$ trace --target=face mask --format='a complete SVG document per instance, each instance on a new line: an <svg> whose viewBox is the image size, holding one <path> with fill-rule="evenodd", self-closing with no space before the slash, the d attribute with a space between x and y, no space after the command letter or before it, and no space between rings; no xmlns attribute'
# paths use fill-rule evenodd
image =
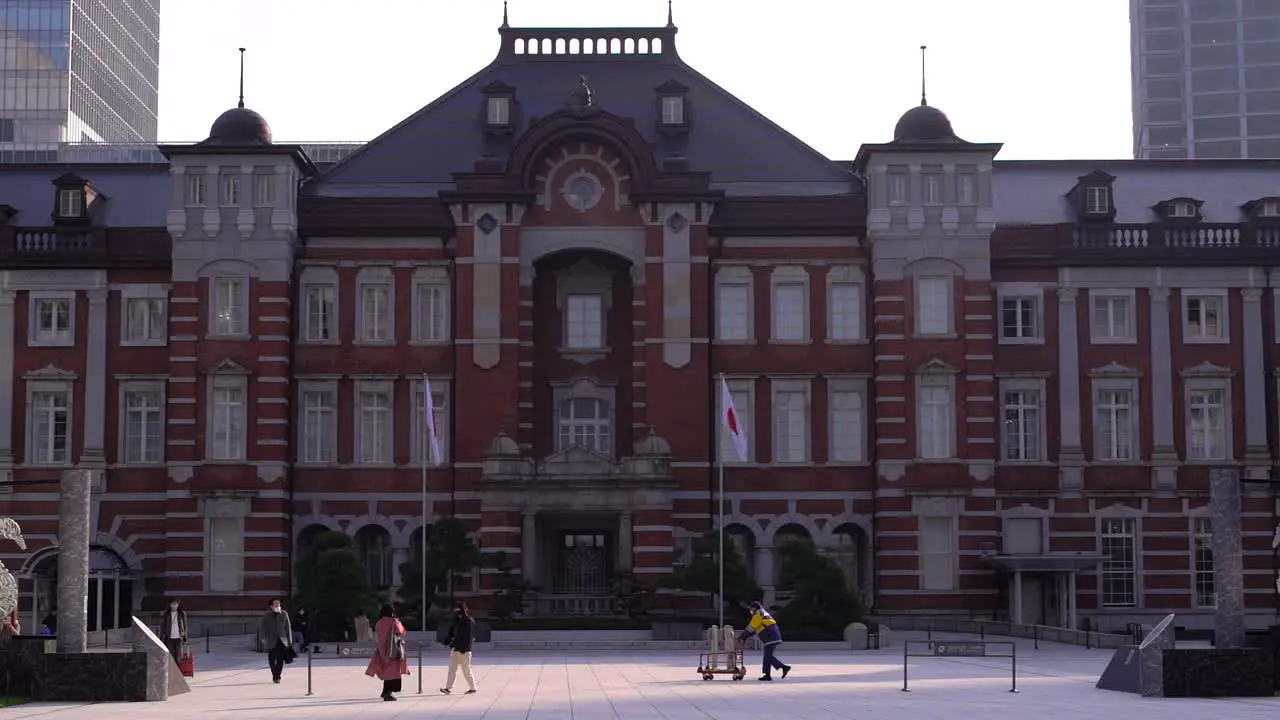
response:
<svg viewBox="0 0 1280 720"><path fill-rule="evenodd" d="M275 613L280 613L281 611L281 607L279 606L272 606L271 610Z"/></svg>
<svg viewBox="0 0 1280 720"><path fill-rule="evenodd" d="M175 611L179 608L177 604L173 604L169 606L171 611Z"/></svg>

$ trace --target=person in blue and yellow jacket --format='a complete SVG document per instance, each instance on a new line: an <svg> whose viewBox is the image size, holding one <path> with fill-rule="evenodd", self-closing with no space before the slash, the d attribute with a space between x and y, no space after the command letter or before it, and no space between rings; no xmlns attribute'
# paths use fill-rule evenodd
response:
<svg viewBox="0 0 1280 720"><path fill-rule="evenodd" d="M759 681L769 681L773 680L771 673L772 669L780 669L782 673L782 678L786 678L791 670L791 666L783 663L775 657L776 648L782 641L780 629L777 623L770 614L759 602L753 602L750 607L752 615L749 625L739 637L743 641L757 635L763 644L762 675Z"/></svg>

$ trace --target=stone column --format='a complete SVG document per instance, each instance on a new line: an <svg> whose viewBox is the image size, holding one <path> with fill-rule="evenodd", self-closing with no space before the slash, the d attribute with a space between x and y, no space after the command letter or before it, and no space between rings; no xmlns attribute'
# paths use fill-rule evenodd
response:
<svg viewBox="0 0 1280 720"><path fill-rule="evenodd" d="M531 583L536 581L536 565L537 561L536 554L537 543L536 526L536 514L532 512L525 512L522 519L521 544L521 570L524 582Z"/></svg>
<svg viewBox="0 0 1280 720"><path fill-rule="evenodd" d="M1243 306L1243 386L1245 409L1245 425L1246 443L1245 454L1246 478L1266 480L1269 476L1271 461L1268 449L1267 430L1267 396L1265 370L1266 350L1262 306L1263 289L1247 288L1242 291Z"/></svg>
<svg viewBox="0 0 1280 720"><path fill-rule="evenodd" d="M86 651L87 641L88 566L90 526L90 471L71 470L63 473L61 481L61 494L58 527L58 564L56 649L62 653L82 653Z"/></svg>
<svg viewBox="0 0 1280 720"><path fill-rule="evenodd" d="M107 329L108 321L107 302L108 290L104 288L93 288L88 291L89 306L87 340L84 424L84 444L81 462L88 466L100 467L105 464L104 431L107 421L106 410L107 388Z"/></svg>
<svg viewBox="0 0 1280 720"><path fill-rule="evenodd" d="M1213 469L1210 474L1210 502L1214 583L1216 598L1215 623L1215 647L1222 649L1244 648L1245 633L1244 620L1244 590L1242 561L1241 494L1240 480L1237 469Z"/></svg>
<svg viewBox="0 0 1280 720"><path fill-rule="evenodd" d="M1058 351L1059 401L1061 445L1059 454L1060 488L1066 490L1082 489L1084 460L1081 438L1077 290L1073 288L1059 288L1057 292L1058 302Z"/></svg>
<svg viewBox="0 0 1280 720"><path fill-rule="evenodd" d="M772 605L775 600L774 553L774 548L770 546L757 546L755 550L755 580L764 593L763 601L767 606ZM726 543L731 540L727 537Z"/></svg>
<svg viewBox="0 0 1280 720"><path fill-rule="evenodd" d="M1178 459L1174 443L1172 350L1170 335L1169 289L1162 287L1150 288L1150 338L1152 365L1152 423L1153 429L1152 476L1153 488L1157 490L1170 490L1176 488Z"/></svg>
<svg viewBox="0 0 1280 720"><path fill-rule="evenodd" d="M617 563L619 571L630 571L634 565L633 518L632 514L624 511L619 518L619 533L617 553Z"/></svg>

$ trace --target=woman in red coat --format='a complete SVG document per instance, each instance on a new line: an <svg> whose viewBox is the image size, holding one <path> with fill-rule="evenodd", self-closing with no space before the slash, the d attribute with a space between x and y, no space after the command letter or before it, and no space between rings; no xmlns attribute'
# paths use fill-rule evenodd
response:
<svg viewBox="0 0 1280 720"><path fill-rule="evenodd" d="M375 629L377 643L374 654L366 670L366 675L383 680L383 691L381 696L384 701L393 701L397 700L392 693L401 691L401 677L409 674L407 654L404 640L405 628L397 617L391 605L383 605Z"/></svg>

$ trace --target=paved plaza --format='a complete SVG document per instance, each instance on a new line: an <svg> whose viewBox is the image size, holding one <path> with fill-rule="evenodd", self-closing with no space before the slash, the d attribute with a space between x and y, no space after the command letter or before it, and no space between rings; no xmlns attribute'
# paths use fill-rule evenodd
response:
<svg viewBox="0 0 1280 720"><path fill-rule="evenodd" d="M308 697L305 657L287 668L282 684L272 685L264 657L239 650L197 655L199 666L192 692L164 703L77 705L40 702L0 711L4 718L131 720L186 718L460 718L492 720L607 720L615 717L660 720L834 720L871 718L928 720L970 717L985 720L1050 720L1054 718L1200 720L1207 717L1250 720L1280 716L1280 699L1196 700L1155 699L1098 690L1092 687L1112 652L1065 646L1033 647L1019 641L1018 694L1011 694L1008 660L912 658L910 668L910 693L902 693L902 644L877 652L781 652L796 669L786 681L756 682L759 653L750 653L753 673L740 683L721 677L706 683L695 674L696 655L636 652L631 654L502 652L476 654L476 673L481 692L467 697L461 677L452 697L442 696L445 654L436 648L425 656L423 694L418 695L418 671L404 679L404 692L397 703L379 701L380 684L362 674L366 661L316 658L312 671L312 695Z"/></svg>

